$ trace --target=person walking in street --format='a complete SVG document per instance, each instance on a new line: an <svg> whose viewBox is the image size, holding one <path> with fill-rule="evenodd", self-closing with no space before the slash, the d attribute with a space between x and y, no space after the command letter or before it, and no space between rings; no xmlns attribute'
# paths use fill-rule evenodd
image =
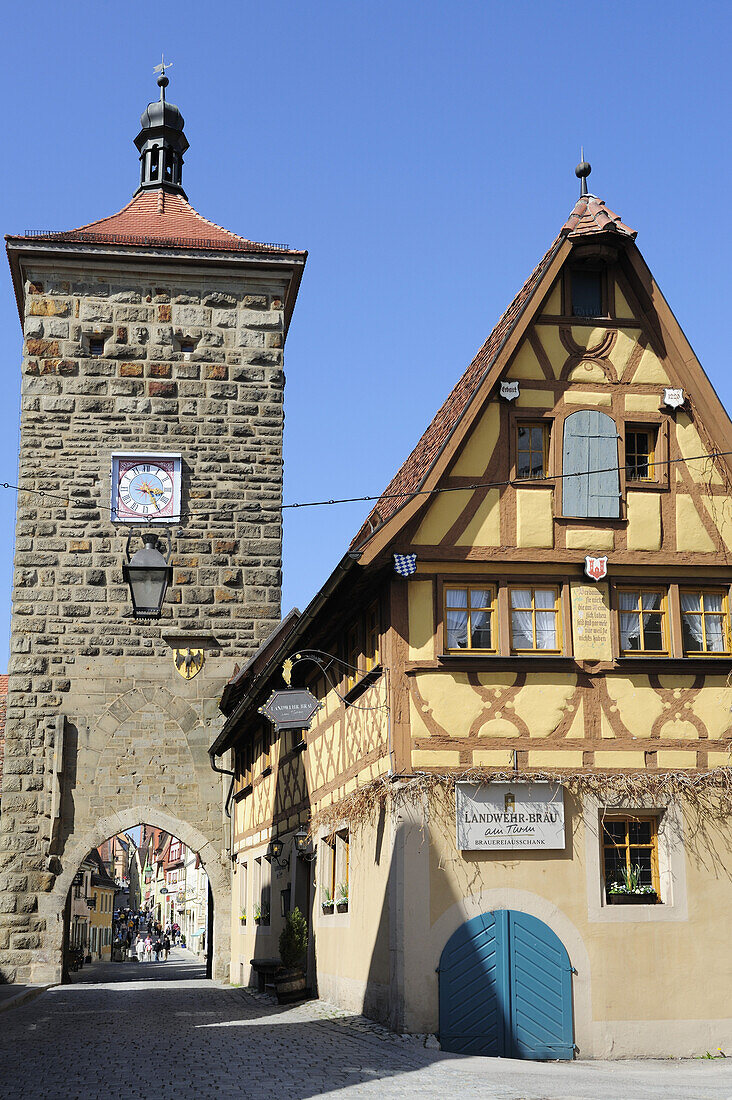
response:
<svg viewBox="0 0 732 1100"><path fill-rule="evenodd" d="M152 955L152 941L150 935L148 934L144 942L145 961L150 962Z"/></svg>
<svg viewBox="0 0 732 1100"><path fill-rule="evenodd" d="M162 957L164 961L167 961L169 954L171 943L169 935L168 936L167 932L163 939L162 944Z"/></svg>
<svg viewBox="0 0 732 1100"><path fill-rule="evenodd" d="M155 941L153 945L153 950L156 962L159 961L160 953L162 949L162 945L159 936Z"/></svg>
<svg viewBox="0 0 732 1100"><path fill-rule="evenodd" d="M145 949L145 945L142 937L137 937L135 942L136 948L136 953L138 962L142 963L144 961Z"/></svg>

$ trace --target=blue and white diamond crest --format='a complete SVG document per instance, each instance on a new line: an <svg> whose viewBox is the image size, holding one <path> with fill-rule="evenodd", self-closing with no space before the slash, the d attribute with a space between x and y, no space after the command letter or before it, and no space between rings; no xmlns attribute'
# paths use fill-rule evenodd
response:
<svg viewBox="0 0 732 1100"><path fill-rule="evenodd" d="M406 578L416 573L417 567L417 554L402 554L394 553L394 567L397 574Z"/></svg>

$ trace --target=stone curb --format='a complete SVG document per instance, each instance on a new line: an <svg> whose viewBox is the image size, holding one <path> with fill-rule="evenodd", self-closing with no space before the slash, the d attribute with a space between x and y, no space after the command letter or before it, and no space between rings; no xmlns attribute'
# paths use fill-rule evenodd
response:
<svg viewBox="0 0 732 1100"><path fill-rule="evenodd" d="M49 989L51 985L39 985L27 989L13 997L6 1000L0 1000L0 1013L19 1006L24 1003L32 999Z"/></svg>

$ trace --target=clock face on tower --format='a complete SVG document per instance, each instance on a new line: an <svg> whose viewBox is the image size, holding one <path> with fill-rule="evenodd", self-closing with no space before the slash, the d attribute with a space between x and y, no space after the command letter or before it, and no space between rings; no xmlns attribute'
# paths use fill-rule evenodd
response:
<svg viewBox="0 0 732 1100"><path fill-rule="evenodd" d="M128 524L158 522L172 523L180 521L180 470L181 456L170 454L135 454L115 452L112 456L112 474L111 517L113 521Z"/></svg>

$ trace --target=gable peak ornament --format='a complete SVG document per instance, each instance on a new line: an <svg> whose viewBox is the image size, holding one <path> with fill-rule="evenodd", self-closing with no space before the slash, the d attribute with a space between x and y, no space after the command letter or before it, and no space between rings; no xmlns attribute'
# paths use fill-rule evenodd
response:
<svg viewBox="0 0 732 1100"><path fill-rule="evenodd" d="M203 649L199 648L184 647L173 649L173 656L176 669L181 676L187 680L194 678L203 667L205 658Z"/></svg>
<svg viewBox="0 0 732 1100"><path fill-rule="evenodd" d="M511 401L515 399L519 396L519 382L515 380L513 381L501 381L499 389L500 395L504 400Z"/></svg>
<svg viewBox="0 0 732 1100"><path fill-rule="evenodd" d="M596 581L603 579L607 575L608 555L600 556L593 556L587 555L585 558L585 572L587 576Z"/></svg>
<svg viewBox="0 0 732 1100"><path fill-rule="evenodd" d="M664 403L671 408L677 408L683 405L685 400L683 388L664 388Z"/></svg>

